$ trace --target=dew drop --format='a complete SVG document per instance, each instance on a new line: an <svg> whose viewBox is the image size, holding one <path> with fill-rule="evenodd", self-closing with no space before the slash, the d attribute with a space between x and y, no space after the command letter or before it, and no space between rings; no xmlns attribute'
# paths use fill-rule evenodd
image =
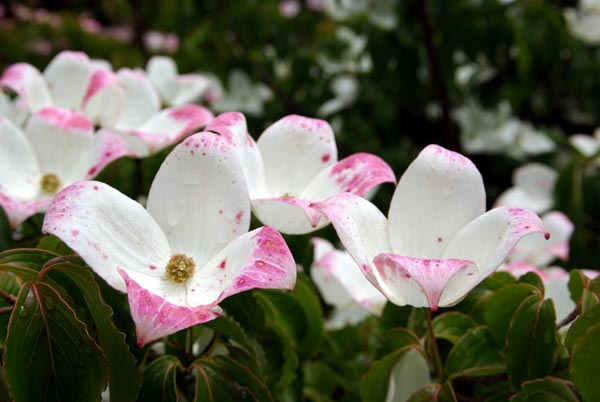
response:
<svg viewBox="0 0 600 402"><path fill-rule="evenodd" d="M21 306L19 313L19 317L21 318L25 318L29 316L30 312L29 313L29 308L25 306Z"/></svg>

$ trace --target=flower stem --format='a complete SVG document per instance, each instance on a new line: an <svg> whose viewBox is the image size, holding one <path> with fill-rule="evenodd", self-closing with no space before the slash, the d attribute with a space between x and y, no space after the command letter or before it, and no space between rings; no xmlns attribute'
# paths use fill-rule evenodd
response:
<svg viewBox="0 0 600 402"><path fill-rule="evenodd" d="M432 321L431 312L430 308L426 308L427 330L427 338L428 352L431 358L435 373L438 378L440 383L443 383L445 380L445 373L443 364L437 343L435 338Z"/></svg>

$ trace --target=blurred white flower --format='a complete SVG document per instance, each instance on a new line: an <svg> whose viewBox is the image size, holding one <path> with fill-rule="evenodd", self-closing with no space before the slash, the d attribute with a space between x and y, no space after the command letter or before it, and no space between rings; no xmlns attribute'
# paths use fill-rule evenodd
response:
<svg viewBox="0 0 600 402"><path fill-rule="evenodd" d="M151 30L144 33L143 38L144 47L150 52L159 53L164 52L168 53L172 53L176 52L179 48L180 42L178 36L172 33L165 33Z"/></svg>
<svg viewBox="0 0 600 402"><path fill-rule="evenodd" d="M454 110L453 115L461 130L460 140L463 150L467 153L475 154L480 153L505 154L517 159L521 159L527 156L545 153L552 151L556 148L556 144L545 134L537 130L529 123L512 116L510 106L507 102L501 102L495 110L486 110L474 101L468 101L462 106Z"/></svg>
<svg viewBox="0 0 600 402"><path fill-rule="evenodd" d="M239 111L254 116L259 116L263 114L264 102L272 99L273 95L271 90L264 83L253 83L245 72L236 68L230 72L228 76L228 87L226 92L218 81L214 82L211 90L215 99L211 105L212 109L216 112Z"/></svg>
<svg viewBox="0 0 600 402"><path fill-rule="evenodd" d="M600 44L600 2L596 0L580 0L577 9L569 8L564 11L564 16L570 33L576 38L588 44L593 45Z"/></svg>
<svg viewBox="0 0 600 402"><path fill-rule="evenodd" d="M353 76L347 75L340 75L333 79L330 84L330 89L334 96L333 98L328 100L320 106L317 112L317 116L325 117L338 112L354 103L358 94L359 86L358 81Z"/></svg>
<svg viewBox="0 0 600 402"><path fill-rule="evenodd" d="M569 137L569 141L572 146L580 153L587 158L591 158L597 156L600 150L600 127L594 131L593 136L586 135L582 134L576 134Z"/></svg>
<svg viewBox="0 0 600 402"><path fill-rule="evenodd" d="M529 209L537 213L541 213L549 210L554 205L553 193L558 174L554 169L540 163L529 163L515 170L513 174L513 187L508 189L500 195L496 202L497 205L502 205L517 206Z"/></svg>
<svg viewBox="0 0 600 402"><path fill-rule="evenodd" d="M487 59L484 55L477 55L476 61L465 63L456 68L455 73L455 80L460 87L465 87L472 83L476 84L480 84L488 81L496 75L496 71L489 63ZM459 58L456 55L455 58Z"/></svg>
<svg viewBox="0 0 600 402"><path fill-rule="evenodd" d="M281 0L279 4L279 10L282 17L287 18L292 18L296 17L299 13L301 9L301 4L296 0Z"/></svg>
<svg viewBox="0 0 600 402"><path fill-rule="evenodd" d="M329 17L337 21L345 21L365 14L369 22L373 25L384 30L392 30L397 26L396 9L397 0L322 0L322 9Z"/></svg>
<svg viewBox="0 0 600 402"><path fill-rule="evenodd" d="M314 246L313 261L311 266L310 273L312 279L326 303L334 307L333 313L326 323L326 327L330 329L338 329L350 324L356 324L371 315L380 315L387 300L368 280L354 260L346 251L335 249L331 243L324 239L315 237L310 240Z"/></svg>
<svg viewBox="0 0 600 402"><path fill-rule="evenodd" d="M431 383L431 379L429 367L427 361L421 352L415 348L411 348L402 355L392 370L388 387L388 392L386 398L386 402L406 402L416 390L427 384Z"/></svg>
<svg viewBox="0 0 600 402"><path fill-rule="evenodd" d="M0 91L0 116L4 116L8 119L14 124L21 127L25 122L29 114L29 112L26 106L20 98L11 99L8 95Z"/></svg>
<svg viewBox="0 0 600 402"><path fill-rule="evenodd" d="M343 73L366 73L372 70L372 60L370 54L366 52L367 38L365 35L358 35L351 28L344 26L339 26L336 32L336 39L345 45L345 51L338 57L333 57L328 54L319 54L317 58L317 62L328 75L333 75Z"/></svg>
<svg viewBox="0 0 600 402"><path fill-rule="evenodd" d="M169 106L176 106L191 102L198 101L210 87L211 82L208 76L200 74L179 74L176 63L172 58L165 56L154 56L149 59L146 69L148 76L157 89L159 95L162 102Z"/></svg>

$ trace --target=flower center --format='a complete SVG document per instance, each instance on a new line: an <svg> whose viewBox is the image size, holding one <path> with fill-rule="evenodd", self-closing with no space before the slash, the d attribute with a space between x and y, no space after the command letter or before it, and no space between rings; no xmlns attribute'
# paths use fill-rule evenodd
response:
<svg viewBox="0 0 600 402"><path fill-rule="evenodd" d="M60 181L56 175L51 173L48 173L43 176L41 180L40 185L42 189L45 193L54 194L57 192L61 185Z"/></svg>
<svg viewBox="0 0 600 402"><path fill-rule="evenodd" d="M190 279L194 272L196 266L193 259L183 254L174 254L170 259L165 269L167 278L171 281L175 283L183 283Z"/></svg>
<svg viewBox="0 0 600 402"><path fill-rule="evenodd" d="M285 194L284 192L284 194L279 197L281 198L288 198L292 199L296 197L292 194L286 192Z"/></svg>

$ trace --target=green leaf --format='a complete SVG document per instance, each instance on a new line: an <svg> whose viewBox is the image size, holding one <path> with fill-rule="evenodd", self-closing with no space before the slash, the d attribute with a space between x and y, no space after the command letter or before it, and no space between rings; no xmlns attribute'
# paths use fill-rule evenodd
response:
<svg viewBox="0 0 600 402"><path fill-rule="evenodd" d="M177 378L178 372L182 371L182 366L178 359L170 355L164 355L155 360L146 367L143 372L143 380L138 399L139 402L152 402L156 401L167 402L175 402L180 401L180 392L177 388Z"/></svg>
<svg viewBox="0 0 600 402"><path fill-rule="evenodd" d="M21 289L11 317L6 343L5 362L6 379L14 399L21 402L98 400L107 383L106 362L97 344L89 335L85 325L78 320L74 312L64 301L56 291L45 283L33 284L27 283Z"/></svg>
<svg viewBox="0 0 600 402"><path fill-rule="evenodd" d="M379 359L398 350L410 347L420 348L420 342L418 337L410 330L403 328L395 328L385 332L379 348L378 347L376 358Z"/></svg>
<svg viewBox="0 0 600 402"><path fill-rule="evenodd" d="M108 361L110 375L109 379L111 400L116 400L125 402L135 401L142 381L141 374L125 340L125 335L116 328L111 318L113 314L112 308L106 304L102 297L98 286L90 269L84 266L67 263L61 263L57 261L57 263L47 265L46 269L49 275L60 272L64 275L60 283L72 282L81 294L94 323L98 341Z"/></svg>
<svg viewBox="0 0 600 402"><path fill-rule="evenodd" d="M566 381L561 379L550 377L531 381L523 383L521 390L516 395L511 398L511 402L579 402L579 400Z"/></svg>
<svg viewBox="0 0 600 402"><path fill-rule="evenodd" d="M2 207L0 205L0 251L9 249L13 247L12 234L12 230L8 221L8 219Z"/></svg>
<svg viewBox="0 0 600 402"><path fill-rule="evenodd" d="M572 323L571 327L570 327L566 338L565 343L570 352L578 341L580 337L582 337L589 328L600 321L600 304L592 307L584 314L578 317L576 321Z"/></svg>
<svg viewBox="0 0 600 402"><path fill-rule="evenodd" d="M360 390L361 396L364 401L382 402L386 401L392 371L400 360L413 348L418 353L423 353L419 345L410 344L397 350L374 362L369 370L363 376L360 383Z"/></svg>
<svg viewBox="0 0 600 402"><path fill-rule="evenodd" d="M413 392L412 396L406 402L437 402L436 396L441 388L441 384L429 384L417 390L414 394Z"/></svg>
<svg viewBox="0 0 600 402"><path fill-rule="evenodd" d="M72 250L64 243L57 237L53 235L47 235L42 237L38 243L36 247L38 249L50 251L57 254L62 255L68 255L73 254Z"/></svg>
<svg viewBox="0 0 600 402"><path fill-rule="evenodd" d="M240 293L227 298L218 305L223 308L226 313L236 321L250 334L261 334L266 324L265 321L265 317L262 306L259 304L254 291Z"/></svg>
<svg viewBox="0 0 600 402"><path fill-rule="evenodd" d="M488 300L486 304L484 313L485 321L489 328L494 338L500 346L504 346L507 332L515 311L525 299L538 291L535 287L529 284L522 283L505 287L499 290L492 296Z"/></svg>
<svg viewBox="0 0 600 402"><path fill-rule="evenodd" d="M460 312L447 312L449 313L444 313L436 317L433 321L433 329L436 338L446 339L453 344L457 343L469 329L476 327L477 323L470 317Z"/></svg>
<svg viewBox="0 0 600 402"><path fill-rule="evenodd" d="M457 309L461 312L471 317L480 324L485 324L484 314L487 300L499 290L509 285L512 285L516 283L516 279L510 274L506 272L497 272L488 277L482 282L472 291L468 294L466 298L458 304Z"/></svg>
<svg viewBox="0 0 600 402"><path fill-rule="evenodd" d="M518 283L528 284L533 286L540 290L543 295L544 291L544 286L542 280L539 275L533 272L528 272L524 274L519 278Z"/></svg>
<svg viewBox="0 0 600 402"><path fill-rule="evenodd" d="M592 281L579 270L572 270L570 273L570 278L568 286L571 295L571 299L576 303L580 313L584 313L595 305L600 303L600 296L589 289L591 282Z"/></svg>
<svg viewBox="0 0 600 402"><path fill-rule="evenodd" d="M259 376L260 371L257 368L256 362L252 362L250 356L246 355L241 358L244 354L240 349L234 354L226 355L220 355L210 358L214 364L224 375L230 383L233 383L235 388L240 390L243 396L248 395L252 400L269 402L273 400L270 392L265 383L264 379Z"/></svg>
<svg viewBox="0 0 600 402"><path fill-rule="evenodd" d="M195 402L226 402L249 401L262 401L257 396L252 393L250 388L237 382L226 369L232 369L232 361L229 362L229 367L223 367L223 360L219 362L218 358L208 358L204 359L199 359L193 362L190 368L196 379ZM267 397L266 401L272 400L266 388L261 396ZM237 374L240 375L240 371L245 369L237 367ZM245 373L244 377L248 377L249 373ZM256 387L257 383L252 385Z"/></svg>
<svg viewBox="0 0 600 402"><path fill-rule="evenodd" d="M541 295L535 293L524 300L514 314L506 338L507 367L511 383L519 390L524 381L531 380L549 375L553 370L557 357L557 331L554 306L551 300L543 300Z"/></svg>
<svg viewBox="0 0 600 402"><path fill-rule="evenodd" d="M597 389L600 383L600 359L597 357L600 356L600 323L597 324L587 329L583 335L579 337L573 348L570 361L570 370L571 378L576 388L581 394L586 402L596 402L600 401L600 394Z"/></svg>
<svg viewBox="0 0 600 402"><path fill-rule="evenodd" d="M467 376L484 376L497 374L505 372L504 355L502 350L495 341L490 330L486 327L480 326L469 330L451 350L447 358L445 367L446 373L450 378L455 378Z"/></svg>

